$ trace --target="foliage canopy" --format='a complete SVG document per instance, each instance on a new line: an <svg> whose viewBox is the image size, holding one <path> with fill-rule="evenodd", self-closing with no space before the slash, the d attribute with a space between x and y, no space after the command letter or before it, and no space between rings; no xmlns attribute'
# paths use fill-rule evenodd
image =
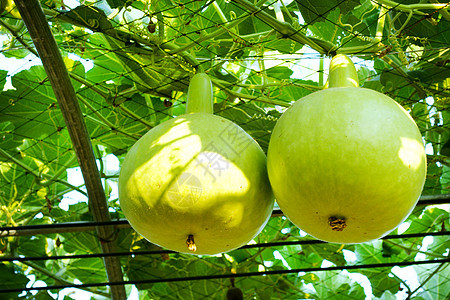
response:
<svg viewBox="0 0 450 300"><path fill-rule="evenodd" d="M449 198L444 195L450 186L449 98L450 24L448 4L415 0L374 0L256 1L242 0L224 1L126 0L80 1L40 0L71 77L96 155L112 219L123 219L117 200L118 167L128 149L149 129L184 112L188 81L196 70L204 70L214 81L215 113L240 124L266 151L272 128L284 109L303 96L320 89L325 83L328 58L336 53L344 53L352 57L357 67L361 86L387 94L407 109L418 125L427 148L429 170L422 199ZM168 252L147 242L128 227L117 227L115 239L122 267L125 281L133 283L142 299L223 299L232 283L243 290L245 299L361 299L372 294L375 299L395 299L395 294L414 299L445 299L450 291L448 263L414 265L417 261L448 260L449 212L443 207L421 203L398 231L401 237L348 246L319 243L301 232L282 216L274 216L252 245L215 257L199 257ZM38 56L26 27L10 1L1 1L0 31L3 43L1 53L8 63L0 67L0 222L2 228L18 227L17 234L1 230L0 299L53 299L62 288L32 290L38 280L48 286L75 285L91 293L93 298L109 297L109 287L100 284L108 281L101 257L101 244L94 231L55 230L49 233L43 232L44 225L94 220L87 201L84 184L73 180L78 164L66 126L44 68L39 64L29 65ZM412 283L403 276L402 270L417 274L418 284ZM31 234L20 234L20 226L38 226ZM65 295L58 299L75 299L76 295ZM399 263L408 263L415 266L393 267ZM365 278L365 285L353 278ZM126 290L130 294L132 284L126 284ZM187 277L178 281L166 279ZM348 268L355 265L371 267Z"/></svg>

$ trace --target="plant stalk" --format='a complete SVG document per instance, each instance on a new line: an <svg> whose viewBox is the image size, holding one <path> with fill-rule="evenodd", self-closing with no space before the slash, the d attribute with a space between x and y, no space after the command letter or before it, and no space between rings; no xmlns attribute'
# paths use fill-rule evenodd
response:
<svg viewBox="0 0 450 300"><path fill-rule="evenodd" d="M371 1L380 4L382 4L391 8L407 12L414 11L415 14L424 15L426 15L426 13L418 11L419 10L442 10L447 9L450 7L448 3L428 3L406 4L401 4L397 2L389 0L373 0Z"/></svg>

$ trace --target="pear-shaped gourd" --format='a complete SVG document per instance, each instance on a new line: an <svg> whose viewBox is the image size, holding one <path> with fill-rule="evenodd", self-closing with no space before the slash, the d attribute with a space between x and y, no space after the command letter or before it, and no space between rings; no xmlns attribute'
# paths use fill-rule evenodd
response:
<svg viewBox="0 0 450 300"><path fill-rule="evenodd" d="M144 237L153 243L174 251L210 255L229 251L247 243L260 232L270 217L273 206L273 196L267 176L266 157L259 145L241 127L222 117L213 115L212 85L208 76L202 72L192 77L188 93L187 114L176 117L157 126L144 135L130 150L122 164L119 179L119 200L123 212L133 228Z"/></svg>
<svg viewBox="0 0 450 300"><path fill-rule="evenodd" d="M337 55L331 60L328 88L308 95L294 103L279 119L273 131L268 150L268 169L269 177L277 202L284 213L299 228L320 240L338 243L361 243L382 237L397 227L410 213L416 204L423 188L426 174L426 157L421 135L414 121L404 109L391 98L373 90L358 87L356 70L350 59L343 55Z"/></svg>

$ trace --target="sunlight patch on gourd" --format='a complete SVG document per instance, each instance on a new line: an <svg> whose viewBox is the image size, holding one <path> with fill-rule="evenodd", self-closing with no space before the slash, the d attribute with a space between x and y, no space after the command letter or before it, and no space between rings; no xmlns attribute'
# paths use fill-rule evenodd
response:
<svg viewBox="0 0 450 300"><path fill-rule="evenodd" d="M423 147L417 140L404 137L401 137L401 146L398 152L398 156L406 167L416 170L422 165L422 157L419 153L423 152Z"/></svg>

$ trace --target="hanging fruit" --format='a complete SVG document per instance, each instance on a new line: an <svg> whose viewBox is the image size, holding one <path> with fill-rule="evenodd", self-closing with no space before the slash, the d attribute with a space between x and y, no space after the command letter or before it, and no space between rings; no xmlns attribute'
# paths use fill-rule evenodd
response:
<svg viewBox="0 0 450 300"><path fill-rule="evenodd" d="M173 251L210 255L229 251L246 244L260 232L270 217L273 206L273 196L267 176L266 157L259 145L241 127L226 119L213 114L213 97L211 81L205 73L199 73L192 78L189 88L185 114L158 125L143 136L130 150L122 164L119 179L119 195L120 205L126 217L134 229L151 242Z"/></svg>
<svg viewBox="0 0 450 300"><path fill-rule="evenodd" d="M347 56L337 55L331 60L328 88L311 94L295 102L280 118L273 131L268 150L268 174L278 204L286 216L302 230L321 240L337 243L360 243L379 238L389 233L405 220L415 206L423 188L426 174L426 157L421 134L412 118L402 107L389 97L373 90L358 87L358 77L353 63Z"/></svg>

